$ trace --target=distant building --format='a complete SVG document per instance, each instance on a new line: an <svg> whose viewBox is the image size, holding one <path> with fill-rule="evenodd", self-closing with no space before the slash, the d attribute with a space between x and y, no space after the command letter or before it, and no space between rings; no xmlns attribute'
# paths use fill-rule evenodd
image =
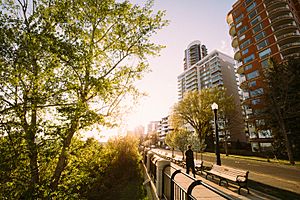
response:
<svg viewBox="0 0 300 200"><path fill-rule="evenodd" d="M148 123L147 128L147 135L148 135L153 132L157 132L160 121L152 121Z"/></svg>
<svg viewBox="0 0 300 200"><path fill-rule="evenodd" d="M184 70L188 69L207 55L207 49L205 45L201 45L201 42L197 40L189 44L187 48L184 52Z"/></svg>
<svg viewBox="0 0 300 200"><path fill-rule="evenodd" d="M227 22L230 26L229 33L232 39L232 46L235 52L234 57L237 63L237 72L240 77L240 87L242 90L242 102L245 118L250 135L250 140L253 151L267 151L272 149L273 135L272 137L271 129L266 126L264 114L265 102L265 86L263 78L263 71L268 65L269 58L272 58L279 62L288 58L300 57L300 0L239 0L232 6L232 10L227 14Z"/></svg>
<svg viewBox="0 0 300 200"><path fill-rule="evenodd" d="M145 133L145 127L141 125L136 127L135 127L133 131L128 131L127 134L130 135L134 136L138 138L143 138Z"/></svg>
<svg viewBox="0 0 300 200"><path fill-rule="evenodd" d="M158 126L157 132L158 134L159 146L164 147L166 145L165 141L166 135L172 131L172 129L170 125L169 118L169 116L165 116L167 117L162 118L159 123Z"/></svg>
<svg viewBox="0 0 300 200"><path fill-rule="evenodd" d="M246 142L246 137L244 129L244 123L242 115L239 92L238 91L237 78L235 75L235 68L234 59L227 55L217 50L214 50L193 65L186 69L178 77L178 97L180 101L183 97L184 93L188 91L196 91L201 90L206 88L221 87L226 88L228 96L233 96L236 107L236 111L229 119L233 125L232 124L229 128L230 133L229 137L229 141L234 142ZM220 140L224 139L225 133L220 135Z"/></svg>

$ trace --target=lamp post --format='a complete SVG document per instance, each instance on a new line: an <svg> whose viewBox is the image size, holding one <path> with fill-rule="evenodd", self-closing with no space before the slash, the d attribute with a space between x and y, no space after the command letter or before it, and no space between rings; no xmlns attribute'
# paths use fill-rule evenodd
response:
<svg viewBox="0 0 300 200"><path fill-rule="evenodd" d="M214 117L215 131L215 138L216 142L215 146L216 162L217 165L221 165L220 153L219 144L219 136L218 129L217 116L218 104L217 104L214 102L211 106L212 109L214 113Z"/></svg>

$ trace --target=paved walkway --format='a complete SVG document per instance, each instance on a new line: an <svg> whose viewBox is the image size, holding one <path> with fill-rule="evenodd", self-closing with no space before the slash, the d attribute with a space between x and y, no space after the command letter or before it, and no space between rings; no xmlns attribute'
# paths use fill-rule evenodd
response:
<svg viewBox="0 0 300 200"><path fill-rule="evenodd" d="M241 195L238 194L238 186L233 184L229 184L228 186L218 186L218 180L213 180L209 178L209 180L205 179L205 174L201 175L197 175L195 179L200 180L216 188L230 196L234 199L239 199L244 200L251 199L256 199L258 200L263 199L278 200L279 198L269 195L272 191L264 193L250 188L250 194L247 194L247 190L241 188ZM300 189L298 191L294 191L294 188L300 188L299 182L293 180L291 181L284 179L280 181L276 174L273 176L260 173L252 172L250 169L249 178L253 180L257 180L265 183L266 184L275 185L280 188L280 184L284 188L288 187L290 191L296 192L298 193ZM224 199L215 193L204 187L200 185L194 188L192 194L194 196L198 199ZM181 174L177 174L174 179L179 182L187 189L193 180ZM173 163L171 165L176 168L182 170L182 172L185 172L185 169ZM166 155L166 153L159 150L153 150L159 153ZM288 184L290 181L290 185Z"/></svg>
<svg viewBox="0 0 300 200"><path fill-rule="evenodd" d="M217 180L215 181L205 179L205 175L196 175L196 180L200 180L209 185L216 188L221 191L225 193L229 196L234 199L241 200L249 200L249 199L253 200L257 199L258 200L264 199L273 200L278 200L278 198L272 196L252 189L250 189L250 194L248 194L246 190L242 189L241 188L241 193L239 196L238 191L238 186L231 184L228 185L230 186L219 186ZM203 186L199 185L193 189L192 194L195 197L200 200L204 199L207 200L222 199L226 199L224 198L219 196L219 195ZM193 180L182 174L177 174L175 177L175 181L179 183L183 188L187 189L189 185L193 182ZM176 168L181 169L184 173L185 169L177 165L172 163L171 165Z"/></svg>

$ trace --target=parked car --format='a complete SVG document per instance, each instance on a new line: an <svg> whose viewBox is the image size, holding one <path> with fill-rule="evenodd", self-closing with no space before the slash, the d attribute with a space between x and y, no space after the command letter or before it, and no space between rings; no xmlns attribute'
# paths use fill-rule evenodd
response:
<svg viewBox="0 0 300 200"><path fill-rule="evenodd" d="M170 150L171 148L168 146L165 147L166 150Z"/></svg>

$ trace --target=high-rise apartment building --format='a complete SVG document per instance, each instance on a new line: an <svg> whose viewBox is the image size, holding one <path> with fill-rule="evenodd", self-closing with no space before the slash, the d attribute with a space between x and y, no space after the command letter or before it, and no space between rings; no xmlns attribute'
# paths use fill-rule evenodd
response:
<svg viewBox="0 0 300 200"><path fill-rule="evenodd" d="M263 80L263 71L268 65L269 58L274 58L278 63L290 57L300 57L300 19L299 15L300 9L300 0L239 0L232 6L232 10L227 14L227 22L230 26L229 30L232 40L232 46L235 52L234 57L237 63L237 71L240 77L240 88L242 89L244 114L249 132L250 140L253 151L263 151L271 148L272 138L272 134L270 129L266 125L263 113L264 109L264 98L265 86Z"/></svg>
<svg viewBox="0 0 300 200"><path fill-rule="evenodd" d="M159 142L159 146L162 147L166 146L165 139L167 134L169 134L172 129L170 125L169 119L170 120L169 116L165 116L167 117L163 117L159 122L157 128L158 138Z"/></svg>
<svg viewBox="0 0 300 200"><path fill-rule="evenodd" d="M207 55L207 50L205 45L201 45L201 42L197 40L189 44L187 48L184 53L185 53L184 58L184 70L188 69L189 68L200 60Z"/></svg>
<svg viewBox="0 0 300 200"><path fill-rule="evenodd" d="M234 115L231 116L231 122L235 124L229 130L230 134L231 142L246 142L241 109L240 98L238 92L238 88L235 74L234 63L234 59L227 55L217 50L215 50L210 53L201 59L196 63L188 68L184 70L184 72L178 76L178 91L179 101L183 98L184 93L187 91L195 91L207 88L218 87L224 87L227 91L227 95L233 96L236 107L236 111ZM220 138L224 138L224 134L220 133Z"/></svg>

